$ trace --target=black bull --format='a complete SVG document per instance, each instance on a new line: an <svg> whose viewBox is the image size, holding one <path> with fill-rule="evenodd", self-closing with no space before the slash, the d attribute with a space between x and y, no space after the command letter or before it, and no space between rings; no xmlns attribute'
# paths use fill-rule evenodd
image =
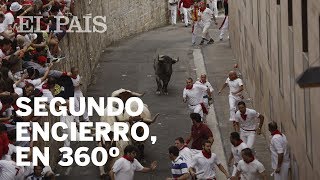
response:
<svg viewBox="0 0 320 180"><path fill-rule="evenodd" d="M172 70L172 65L179 61L179 58L175 59L165 55L160 56L158 55L159 56L155 59L154 60L154 68L156 77L157 87L157 94L160 94L161 92L167 95L168 93L167 87L171 77L173 71Z"/></svg>

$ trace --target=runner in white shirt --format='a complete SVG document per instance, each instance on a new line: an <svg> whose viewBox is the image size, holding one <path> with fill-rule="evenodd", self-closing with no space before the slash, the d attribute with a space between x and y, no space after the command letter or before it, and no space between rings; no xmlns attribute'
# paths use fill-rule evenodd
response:
<svg viewBox="0 0 320 180"><path fill-rule="evenodd" d="M215 165L217 165L220 170L224 173L228 180L229 176L227 172L223 166L222 165L215 153L212 153L211 150L212 143L209 141L205 141L203 144L203 148L202 153L199 153L193 157L193 160L191 165L189 169L190 173L193 178L202 179L214 179L216 178L216 174Z"/></svg>
<svg viewBox="0 0 320 180"><path fill-rule="evenodd" d="M18 87L23 88L24 88L27 83L32 84L37 88L41 87L42 84L47 78L51 68L52 68L53 64L51 63L48 67L45 73L41 78L37 78L38 74L39 76L39 71L36 69L32 68L32 67L27 69L27 78L24 74L23 77L23 81L17 84Z"/></svg>
<svg viewBox="0 0 320 180"><path fill-rule="evenodd" d="M199 10L200 10L199 14L201 21L199 22L201 27L203 28L202 31L202 41L200 43L201 46L204 42L204 41L208 41L208 44L210 44L214 43L214 41L210 35L209 33L209 29L211 25L212 19L213 17L215 24L217 24L215 16L213 15L213 11L206 7L206 3L202 2L200 2L199 6Z"/></svg>
<svg viewBox="0 0 320 180"><path fill-rule="evenodd" d="M218 14L217 0L209 0L210 1L207 1L208 6L209 4L210 11L211 9L214 13L214 17L215 15L217 18Z"/></svg>
<svg viewBox="0 0 320 180"><path fill-rule="evenodd" d="M192 162L193 157L192 156L193 154L191 150L186 146L183 138L181 137L179 137L175 139L175 145L179 150L179 156L183 157L183 158L186 162L188 166L189 167L190 167Z"/></svg>
<svg viewBox="0 0 320 180"><path fill-rule="evenodd" d="M261 129L263 125L264 120L264 116L255 111L255 110L247 108L246 107L245 103L241 100L238 104L239 111L236 112L235 120L236 124L236 128L239 133L240 130L240 135L242 140L247 144L249 148L252 148L254 144L255 140L255 136L256 134L260 135L261 133ZM257 121L258 119L260 120L258 129L256 127Z"/></svg>
<svg viewBox="0 0 320 180"><path fill-rule="evenodd" d="M242 160L241 151L246 148L248 148L246 144L242 141L238 132L232 132L230 135L230 140L232 145L231 146L231 154L228 161L228 165L231 166L233 160L233 169L232 176L236 176L235 175L237 171L237 166L240 160Z"/></svg>
<svg viewBox="0 0 320 180"><path fill-rule="evenodd" d="M129 145L125 147L124 152L124 156L118 159L114 164L110 172L109 173L111 180L133 180L134 178L134 173L135 171L146 172L154 171L157 166L157 162L152 162L150 168L143 167L138 160L135 159L136 155L139 151L136 147L132 145Z"/></svg>
<svg viewBox="0 0 320 180"><path fill-rule="evenodd" d="M207 109L209 109L209 103L212 98L212 94L214 90L211 84L207 80L206 74L202 74L199 81L195 81L197 82L194 84L198 84L207 86L208 89L209 87L210 93L209 93L206 91L204 92L203 97L204 104L205 104Z"/></svg>
<svg viewBox="0 0 320 180"><path fill-rule="evenodd" d="M206 90L209 94L210 90L206 86L197 84L193 84L193 80L192 78L188 78L186 81L187 84L183 91L183 102L188 103L188 108L189 106L190 113L199 113L203 119L204 115L208 113L204 103L203 100L203 94Z"/></svg>
<svg viewBox="0 0 320 180"><path fill-rule="evenodd" d="M229 98L230 114L230 118L229 120L233 122L235 121L235 114L237 110L237 103L243 99L242 92L244 88L243 87L243 83L241 79L239 78L238 77L235 71L230 71L229 74L229 76L223 86L218 93L219 94L221 94L221 91L227 86L229 86L230 90ZM234 127L236 131L235 123L234 126Z"/></svg>
<svg viewBox="0 0 320 180"><path fill-rule="evenodd" d="M270 144L271 156L272 168L274 171L274 179L277 180L287 180L288 178L288 173L290 166L290 159L288 149L288 143L285 135L278 130L276 122L270 122L268 125L269 130L272 136L271 142Z"/></svg>
<svg viewBox="0 0 320 180"><path fill-rule="evenodd" d="M14 153L11 155L11 159L13 159L8 161L6 160L0 160L0 179L3 180L24 180L24 168L16 165L16 153Z"/></svg>
<svg viewBox="0 0 320 180"><path fill-rule="evenodd" d="M236 175L231 177L231 180L238 180L240 175L241 175L241 179L248 180L259 180L264 179L262 180L267 180L266 171L265 173L265 168L262 163L255 159L253 155L252 150L249 148L247 148L242 150L242 160L240 160L237 166L237 171Z"/></svg>
<svg viewBox="0 0 320 180"><path fill-rule="evenodd" d="M80 98L83 97L84 97L82 92L81 89L81 78L79 74L79 69L75 67L72 67L71 70L71 79L73 83L74 89L75 107L75 109L78 113L80 109ZM83 116L84 121L89 122L90 120L89 121L88 110L86 106ZM77 115L76 120L76 122L79 122L79 118Z"/></svg>
<svg viewBox="0 0 320 180"><path fill-rule="evenodd" d="M15 168L17 167L15 162L11 160L10 161L4 160L0 160L0 179L3 180L14 180L16 176L17 171L18 172L19 174L19 167L18 170Z"/></svg>
<svg viewBox="0 0 320 180"><path fill-rule="evenodd" d="M171 14L171 23L172 25L176 25L177 16L177 12L178 0L168 0L168 9L170 10Z"/></svg>

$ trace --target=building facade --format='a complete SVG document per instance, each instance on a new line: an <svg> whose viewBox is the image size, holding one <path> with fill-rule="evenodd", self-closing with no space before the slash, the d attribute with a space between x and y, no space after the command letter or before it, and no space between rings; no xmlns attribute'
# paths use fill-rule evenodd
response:
<svg viewBox="0 0 320 180"><path fill-rule="evenodd" d="M255 108L266 116L266 122L264 128L264 134L268 140L270 135L267 128L267 123L273 120L277 122L281 129L286 135L290 145L291 163L291 178L305 180L320 179L320 147L320 141L317 139L320 135L320 88L309 88L303 89L298 86L296 82L297 77L305 70L309 67L320 66L320 5L319 0L229 0L230 40L245 81L245 88L253 99Z"/></svg>

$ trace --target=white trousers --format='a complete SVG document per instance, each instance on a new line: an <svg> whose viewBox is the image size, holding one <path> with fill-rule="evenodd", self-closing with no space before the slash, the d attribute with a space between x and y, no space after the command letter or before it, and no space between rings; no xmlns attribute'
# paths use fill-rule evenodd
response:
<svg viewBox="0 0 320 180"><path fill-rule="evenodd" d="M202 23L203 28L202 31L202 38L204 38L208 40L212 39L211 38L210 34L209 33L209 29L211 25L211 23L209 22L205 22L207 23Z"/></svg>
<svg viewBox="0 0 320 180"><path fill-rule="evenodd" d="M186 26L190 24L190 22L189 22L191 18L191 8L185 8L183 7L184 21L184 22Z"/></svg>
<svg viewBox="0 0 320 180"><path fill-rule="evenodd" d="M74 92L75 104L75 109L77 112L80 111L80 97L84 97L82 92L80 91L76 91ZM85 121L89 121L88 110L87 106L83 115L84 122ZM75 119L76 122L79 122L79 116L76 116Z"/></svg>
<svg viewBox="0 0 320 180"><path fill-rule="evenodd" d="M253 146L255 141L256 133L255 131L245 131L242 129L240 129L240 137L243 142L247 144L248 148L252 149Z"/></svg>
<svg viewBox="0 0 320 180"><path fill-rule="evenodd" d="M204 114L202 110L202 108L200 104L194 106L188 105L190 113L199 113L201 117L203 117L203 113Z"/></svg>
<svg viewBox="0 0 320 180"><path fill-rule="evenodd" d="M73 116L60 116L60 122L61 122L65 123L68 127L67 129L63 129L62 131L63 133L68 135L68 137L64 142L64 147L70 147L71 141L71 133L75 133L71 131L71 122L75 122L75 117ZM76 133L76 139L79 140L79 134L77 130Z"/></svg>
<svg viewBox="0 0 320 180"><path fill-rule="evenodd" d="M194 22L192 36L192 41L193 45L196 41L196 39L197 35L201 33L202 32L202 28L200 24L200 22Z"/></svg>
<svg viewBox="0 0 320 180"><path fill-rule="evenodd" d="M288 162L284 162L283 164L282 162L280 173L274 173L274 180L288 180L288 173L290 165L290 163Z"/></svg>
<svg viewBox="0 0 320 180"><path fill-rule="evenodd" d="M214 12L214 16L217 17L218 15L217 0L213 0L211 3L209 0L208 5L209 3L209 8Z"/></svg>
<svg viewBox="0 0 320 180"><path fill-rule="evenodd" d="M231 95L229 95L229 99L230 115L230 119L228 120L233 121L235 121L235 114L237 110L237 105L239 101L240 103L241 99L242 98Z"/></svg>
<svg viewBox="0 0 320 180"><path fill-rule="evenodd" d="M219 38L222 39L223 39L224 34L228 31L228 23L229 25L228 20L228 15L227 17L226 15L225 20L220 30L220 34ZM228 34L228 38L229 40L229 36Z"/></svg>
<svg viewBox="0 0 320 180"><path fill-rule="evenodd" d="M233 168L232 175L230 176L235 176L237 171L237 167L234 165L233 164Z"/></svg>
<svg viewBox="0 0 320 180"><path fill-rule="evenodd" d="M177 6L176 5L174 6L170 6L171 16L171 24L174 24L175 26L177 19Z"/></svg>

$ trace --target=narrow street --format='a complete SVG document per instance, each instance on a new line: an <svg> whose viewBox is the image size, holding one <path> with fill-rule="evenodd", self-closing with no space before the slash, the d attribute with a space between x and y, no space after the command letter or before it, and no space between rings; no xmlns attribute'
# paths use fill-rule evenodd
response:
<svg viewBox="0 0 320 180"><path fill-rule="evenodd" d="M225 164L225 159L229 157L230 151L229 135L232 131L232 126L228 119L229 113L228 96L228 89L225 89L221 96L217 94L227 77L227 73L233 68L233 65L236 61L233 56L228 40L218 41L218 30L216 24L210 32L213 36L215 43L211 45L195 46L191 46L191 28L185 28L181 23L175 26L169 26L157 29L118 43L106 49L101 58L97 69L94 75L92 83L88 90L87 97L109 97L113 91L122 88L142 93L146 93L142 99L149 107L152 114L160 113L160 116L156 122L150 126L150 135L158 136L156 144L152 145L149 137L145 146L145 157L147 161L144 165L148 167L153 160L158 161L158 167L156 171L152 173L136 173L135 179L140 180L162 180L170 176L170 161L168 155L168 147L174 144L174 139L180 136L187 137L190 132L191 123L187 109L187 105L182 102L182 92L185 85L185 78L192 77L195 81L197 78L197 74L201 73L199 62L195 60L196 52L203 57L204 69L208 74L208 78L214 87L214 108L210 108L211 113L209 121L209 125L214 134L215 140L213 146L213 150L223 162ZM164 54L175 58L179 57L180 61L173 65L173 73L168 90L170 95L156 95L156 85L153 67L153 60L160 54ZM73 166L63 171L57 179L86 179L99 179L99 168L92 165L84 167ZM264 164L267 169L267 174L270 178L270 156L266 140L260 135L256 140L255 149L257 152L257 158ZM95 147L94 143L79 143L73 146L89 146L91 149ZM93 117L92 121L99 121L99 117ZM223 143L223 147L219 146L219 141ZM220 17L219 24L223 21ZM223 176L219 179L226 179ZM83 74L87 72L79 72ZM200 39L196 42L199 43Z"/></svg>

